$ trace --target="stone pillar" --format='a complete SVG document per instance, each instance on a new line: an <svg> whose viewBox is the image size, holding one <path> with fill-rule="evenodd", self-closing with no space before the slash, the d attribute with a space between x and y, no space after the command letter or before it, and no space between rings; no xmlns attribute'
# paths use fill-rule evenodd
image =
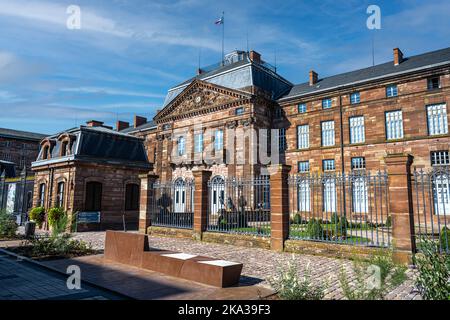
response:
<svg viewBox="0 0 450 320"><path fill-rule="evenodd" d="M289 173L291 169L291 166L281 164L279 165L273 166L269 169L273 172L270 177L270 195L271 217L271 250L283 251L284 247L284 241L288 238L289 232L289 196L288 194L289 190L288 183Z"/></svg>
<svg viewBox="0 0 450 320"><path fill-rule="evenodd" d="M209 202L208 191L208 182L213 172L206 170L193 170L195 190L194 195L194 225L193 227L194 235L197 240L201 240L202 234L206 229L207 225L207 219Z"/></svg>
<svg viewBox="0 0 450 320"><path fill-rule="evenodd" d="M396 262L401 263L408 264L412 262L412 254L415 250L415 241L414 226L413 207L411 181L411 165L413 161L413 156L406 154L390 154L385 159L388 175L389 208L392 221L392 234L393 248L394 252L393 257Z"/></svg>
<svg viewBox="0 0 450 320"><path fill-rule="evenodd" d="M6 188L5 189L6 183L6 173L7 172L3 171L0 176L0 210L4 208L4 203Z"/></svg>
<svg viewBox="0 0 450 320"><path fill-rule="evenodd" d="M140 203L139 226L139 232L145 234L147 233L147 229L151 224L151 219L152 209L154 206L155 195L155 191L153 186L159 176L151 172L145 174L139 175L140 181Z"/></svg>

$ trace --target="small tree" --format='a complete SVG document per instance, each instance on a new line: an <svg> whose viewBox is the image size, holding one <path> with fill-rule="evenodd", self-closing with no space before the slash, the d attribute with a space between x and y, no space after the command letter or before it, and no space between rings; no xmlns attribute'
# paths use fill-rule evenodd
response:
<svg viewBox="0 0 450 320"><path fill-rule="evenodd" d="M38 226L41 230L43 224L45 220L45 208L43 207L36 207L30 210L29 216L30 220L35 221Z"/></svg>
<svg viewBox="0 0 450 320"><path fill-rule="evenodd" d="M61 219L61 217L65 215L65 213L63 209L58 207L53 207L55 208L51 208L48 212L48 221L50 226L53 227L54 227L57 222Z"/></svg>

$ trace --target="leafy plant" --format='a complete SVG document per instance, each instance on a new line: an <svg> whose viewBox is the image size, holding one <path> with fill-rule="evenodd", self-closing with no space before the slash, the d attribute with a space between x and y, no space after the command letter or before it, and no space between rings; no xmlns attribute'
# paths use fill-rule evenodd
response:
<svg viewBox="0 0 450 320"><path fill-rule="evenodd" d="M284 300L319 300L323 299L326 286L325 284L317 285L312 284L309 266L306 268L304 277L299 277L298 274L297 266L294 259L288 262L287 268L285 269L280 266L278 267L276 276L269 278L268 280L270 284L277 292L280 298Z"/></svg>
<svg viewBox="0 0 450 320"><path fill-rule="evenodd" d="M297 213L297 215L296 213L293 219L293 224L300 224L302 223L302 219L301 215Z"/></svg>
<svg viewBox="0 0 450 320"><path fill-rule="evenodd" d="M440 242L441 250L448 251L450 250L450 229L445 226L444 226L441 231L440 236Z"/></svg>
<svg viewBox="0 0 450 320"><path fill-rule="evenodd" d="M340 220L339 217L338 213L333 213L333 216L332 214L330 222L333 224L335 224L339 223Z"/></svg>
<svg viewBox="0 0 450 320"><path fill-rule="evenodd" d="M0 210L0 237L10 238L15 237L18 226L13 216L12 215L7 213L6 210Z"/></svg>
<svg viewBox="0 0 450 320"><path fill-rule="evenodd" d="M58 207L54 207L54 208L49 209L48 214L48 221L50 226L53 227L57 224L60 219L65 215L65 213L63 209Z"/></svg>
<svg viewBox="0 0 450 320"><path fill-rule="evenodd" d="M415 281L415 284L423 299L428 300L450 300L450 255L445 253L441 254L440 253L439 243L433 241L426 238L421 238L418 246L420 251L421 252L414 256L414 263L416 266L418 271L418 275Z"/></svg>
<svg viewBox="0 0 450 320"><path fill-rule="evenodd" d="M385 223L385 227L389 228L392 227L392 217L390 216L388 216Z"/></svg>
<svg viewBox="0 0 450 320"><path fill-rule="evenodd" d="M54 222L52 226L52 231L53 235L58 235L63 233L67 231L67 229L69 222L69 218L65 212L63 215L59 217L59 219Z"/></svg>
<svg viewBox="0 0 450 320"><path fill-rule="evenodd" d="M335 235L340 236L345 236L347 235L347 231L348 223L346 218L344 217L342 217L335 226Z"/></svg>
<svg viewBox="0 0 450 320"><path fill-rule="evenodd" d="M31 257L36 258L60 256L79 256L93 253L94 252L90 244L88 244L84 241L71 239L70 234L63 234L59 235L53 235L47 238L37 238L29 240L25 242L23 247L28 249L25 254Z"/></svg>
<svg viewBox="0 0 450 320"><path fill-rule="evenodd" d="M393 262L391 251L379 251L371 255L368 260L356 259L353 263L351 278L341 269L339 279L345 297L350 300L382 300L387 294L406 280L406 266L400 265Z"/></svg>
<svg viewBox="0 0 450 320"><path fill-rule="evenodd" d="M312 239L319 239L322 237L323 233L323 228L320 220L317 220L313 218L308 223L306 229L307 236Z"/></svg>
<svg viewBox="0 0 450 320"><path fill-rule="evenodd" d="M42 228L42 226L45 220L45 208L43 207L36 207L30 210L29 216L30 220L35 221L39 228Z"/></svg>

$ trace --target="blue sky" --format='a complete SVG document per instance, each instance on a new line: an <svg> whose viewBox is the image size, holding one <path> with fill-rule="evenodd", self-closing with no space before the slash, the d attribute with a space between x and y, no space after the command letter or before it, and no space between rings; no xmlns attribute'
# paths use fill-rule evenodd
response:
<svg viewBox="0 0 450 320"><path fill-rule="evenodd" d="M213 23L225 11L226 51L246 49L248 32L249 47L261 53L264 60L273 64L277 55L278 72L293 83L306 82L311 68L317 71L321 77L370 66L372 62L371 41L375 37L375 63L392 60L392 49L399 46L407 56L450 46L450 0L424 1L409 0L389 1L314 1L238 0L218 1L196 0L153 1L149 0L87 0L49 1L0 0L0 127L47 133L54 133L94 119L113 125L117 119L131 121L135 113L152 118L161 106L168 88L193 76L198 65L200 51L202 66L219 62L221 55L221 28ZM380 5L382 15L382 29L374 31L366 29L366 9L371 4ZM66 29L67 7L71 4L81 7L81 30Z"/></svg>

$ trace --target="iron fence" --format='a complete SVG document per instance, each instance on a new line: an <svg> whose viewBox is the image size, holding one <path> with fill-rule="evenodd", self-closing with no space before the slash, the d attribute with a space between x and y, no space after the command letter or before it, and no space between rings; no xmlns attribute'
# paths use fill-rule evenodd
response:
<svg viewBox="0 0 450 320"><path fill-rule="evenodd" d="M193 180L176 179L178 180L171 182L156 182L153 186L153 192L154 192L151 205L151 224L155 226L159 226L186 229L193 229L194 205L194 193L195 189Z"/></svg>
<svg viewBox="0 0 450 320"><path fill-rule="evenodd" d="M270 226L270 181L268 176L263 176L246 179L238 178L231 178L225 179L219 176L212 179L208 184L209 206L207 222L207 231L226 233L257 235L255 236L269 237L271 233Z"/></svg>
<svg viewBox="0 0 450 320"><path fill-rule="evenodd" d="M386 247L390 245L392 236L391 219L388 213L388 178L386 172L379 172L372 174L363 170L355 170L348 174L336 173L310 174L299 174L289 177L290 219L289 238L297 239L379 247Z"/></svg>
<svg viewBox="0 0 450 320"><path fill-rule="evenodd" d="M425 238L430 239L439 244L440 251L450 253L450 226L449 222L450 214L450 167L446 166L434 167L431 171L426 172L422 169L413 173L413 184L414 222L414 230L420 251L420 241Z"/></svg>

